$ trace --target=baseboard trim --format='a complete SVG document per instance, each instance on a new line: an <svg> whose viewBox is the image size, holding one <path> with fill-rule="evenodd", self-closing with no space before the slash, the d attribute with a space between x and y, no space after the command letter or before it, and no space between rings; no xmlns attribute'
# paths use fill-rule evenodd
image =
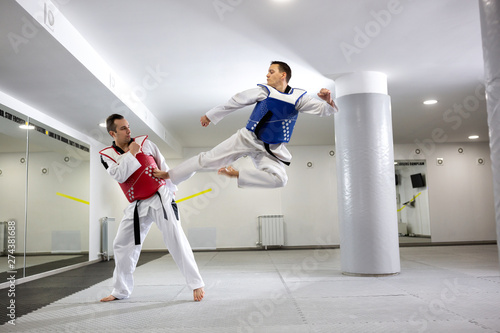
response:
<svg viewBox="0 0 500 333"><path fill-rule="evenodd" d="M92 264L102 261L101 259L97 259L88 261L64 267L33 275L21 278L15 279L15 285L21 284L35 280L53 275L74 269ZM12 284L9 282L5 282L0 284L0 289L8 288Z"/></svg>

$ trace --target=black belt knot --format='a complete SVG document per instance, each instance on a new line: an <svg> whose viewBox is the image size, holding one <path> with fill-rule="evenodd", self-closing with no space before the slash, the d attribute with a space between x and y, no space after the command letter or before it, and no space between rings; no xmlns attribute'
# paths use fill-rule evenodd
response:
<svg viewBox="0 0 500 333"><path fill-rule="evenodd" d="M141 201L142 200L136 200L136 203L134 211L134 235L135 245L139 245L141 244L140 235L140 228L139 221L138 206ZM161 196L159 192L154 193L159 196L164 216L164 217L167 221L168 219L165 209L163 205ZM172 200L172 206L176 205L175 206L174 210L177 220L179 219L178 216L177 205L173 199Z"/></svg>

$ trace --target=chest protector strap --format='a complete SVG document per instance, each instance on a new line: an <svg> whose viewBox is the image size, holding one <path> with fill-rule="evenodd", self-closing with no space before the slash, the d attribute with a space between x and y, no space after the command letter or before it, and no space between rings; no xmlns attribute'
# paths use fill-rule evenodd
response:
<svg viewBox="0 0 500 333"><path fill-rule="evenodd" d="M262 125L266 123L272 116L272 112L268 111L257 125L255 129L255 132L258 139L262 141L262 140L259 136L261 129ZM268 153L269 154L281 162L288 166L290 165L290 162L286 161L284 161L279 158L271 151L269 143L263 141L264 145L265 148Z"/></svg>

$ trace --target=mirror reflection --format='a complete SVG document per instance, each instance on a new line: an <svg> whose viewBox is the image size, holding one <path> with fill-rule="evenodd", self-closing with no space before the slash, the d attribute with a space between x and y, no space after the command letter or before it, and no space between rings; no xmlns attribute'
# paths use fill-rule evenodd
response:
<svg viewBox="0 0 500 333"><path fill-rule="evenodd" d="M24 241L26 196L27 176L27 129L23 129L19 127L28 121L27 117L7 108L1 107L0 112L0 204L0 250L5 257L0 262L0 272L5 272L9 270L17 272L18 277L23 277L24 259ZM8 253L12 256L7 258Z"/></svg>
<svg viewBox="0 0 500 333"><path fill-rule="evenodd" d="M426 176L427 172L426 164L425 160L397 160L395 164L396 195L399 239L399 243L422 243L431 242L431 236L429 206L427 182Z"/></svg>
<svg viewBox="0 0 500 333"><path fill-rule="evenodd" d="M0 156L0 168L2 172L0 179L1 196L0 205L0 229L14 221L16 230L15 241L15 267L18 277L30 276L88 260L89 182L89 149L87 145L38 121L31 119L2 106L4 116L0 118L1 145ZM12 271L8 260L3 260L0 264L0 272ZM29 128L20 128L23 122L29 124ZM4 255L9 253L4 244Z"/></svg>

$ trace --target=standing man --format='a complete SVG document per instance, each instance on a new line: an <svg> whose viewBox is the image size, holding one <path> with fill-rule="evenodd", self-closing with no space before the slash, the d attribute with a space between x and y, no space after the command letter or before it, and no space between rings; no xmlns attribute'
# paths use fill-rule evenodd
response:
<svg viewBox="0 0 500 333"><path fill-rule="evenodd" d="M267 84L259 84L257 88L250 89L236 94L225 104L220 105L207 112L200 120L203 127L207 127L211 123L217 124L220 120L232 112L247 106L256 104L246 126L208 152L203 152L185 161L168 172L157 172L154 176L165 179L169 179L176 185L188 179L200 170L218 170L219 174L237 178L239 187L252 187L275 188L285 186L288 179L284 165L290 165L291 155L285 146L290 139L299 112L323 116L328 116L338 111L331 97L331 92L327 89L321 89L318 95L324 102L307 95L305 90L290 87L288 83L291 77L291 69L285 62L273 61L268 69ZM243 156L248 156L252 158L256 169L248 169L236 170L229 165Z"/></svg>
<svg viewBox="0 0 500 333"><path fill-rule="evenodd" d="M167 248L186 280L187 284L193 291L194 301L200 301L204 296L204 283L199 273L191 247L183 231L180 221L177 206L174 200L174 193L177 188L171 181L155 178L152 172L161 170L167 171L168 167L163 156L156 145L143 136L132 138L129 124L123 116L114 114L107 118L106 123L108 132L114 139L112 146L100 151L101 161L109 174L119 183L130 204L125 210L113 244L115 260L115 269L113 275L113 289L110 295L100 300L104 302L128 298L131 294L134 284L133 276L144 240L153 222L155 222L162 233L165 244Z"/></svg>

